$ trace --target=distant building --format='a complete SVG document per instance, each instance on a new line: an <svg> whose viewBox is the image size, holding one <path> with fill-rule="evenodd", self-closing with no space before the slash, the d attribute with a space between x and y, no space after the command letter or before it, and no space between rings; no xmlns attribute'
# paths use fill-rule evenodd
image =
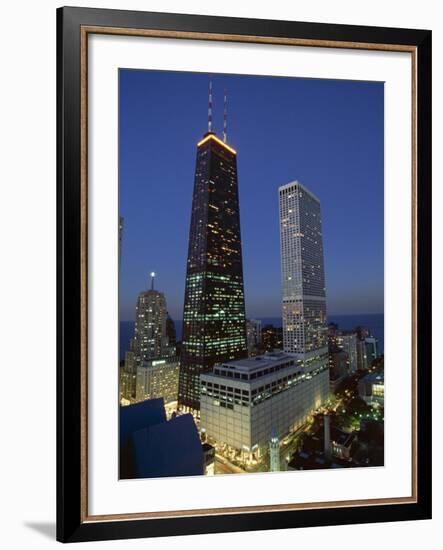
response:
<svg viewBox="0 0 443 550"><path fill-rule="evenodd" d="M260 320L252 319L246 321L248 351L249 355L256 354L261 343L262 339L262 325Z"/></svg>
<svg viewBox="0 0 443 550"><path fill-rule="evenodd" d="M332 392L336 392L341 383L345 380L348 375L348 354L342 350L338 349L334 351L329 353L329 366L330 370L329 374L330 378L330 388Z"/></svg>
<svg viewBox="0 0 443 550"><path fill-rule="evenodd" d="M372 364L372 363L378 356L377 342L376 338L372 337L368 337L365 339L366 351L367 363L368 369Z"/></svg>
<svg viewBox="0 0 443 550"><path fill-rule="evenodd" d="M283 332L282 327L275 327L270 324L268 324L263 327L261 335L261 347L263 351L282 350L283 346Z"/></svg>
<svg viewBox="0 0 443 550"><path fill-rule="evenodd" d="M357 337L355 332L349 331L341 331L337 337L337 344L338 348L344 351L347 355L347 370L348 374L352 374L356 372L358 367L357 358Z"/></svg>
<svg viewBox="0 0 443 550"><path fill-rule="evenodd" d="M367 368L367 352L366 347L365 340L357 339L356 345L357 351L357 364L358 370L366 370Z"/></svg>
<svg viewBox="0 0 443 550"><path fill-rule="evenodd" d="M163 398L166 403L177 401L178 393L179 358L175 356L165 356L167 357L147 360L137 367L136 380L136 401L140 401L148 399Z"/></svg>
<svg viewBox="0 0 443 550"><path fill-rule="evenodd" d="M332 370L335 364L336 367L337 359L333 356L340 352L344 352L346 355L346 372L341 374L350 375L356 372L358 367L357 342L357 335L355 331L350 331L340 330L337 324L331 322L328 326L328 339L329 361L330 367ZM339 356L341 359L342 355Z"/></svg>
<svg viewBox="0 0 443 550"><path fill-rule="evenodd" d="M192 475L202 475L204 471L204 459L202 446L193 417L189 414L177 416L167 422L163 399L153 399L120 408L120 479L187 476Z"/></svg>
<svg viewBox="0 0 443 550"><path fill-rule="evenodd" d="M374 404L384 405L384 373L370 373L360 380L358 384L358 388L359 396L369 404L371 405Z"/></svg>
<svg viewBox="0 0 443 550"><path fill-rule="evenodd" d="M356 344L357 350L357 364L358 370L365 370L371 367L373 360L378 357L377 342L376 338L374 338L366 327L360 327L362 326L356 328L357 340Z"/></svg>
<svg viewBox="0 0 443 550"><path fill-rule="evenodd" d="M168 345L173 349L175 349L176 343L177 342L176 337L176 329L175 324L172 318L167 313L166 324L166 334L168 341Z"/></svg>
<svg viewBox="0 0 443 550"><path fill-rule="evenodd" d="M201 416L200 425L207 435L219 443L224 443L235 449L242 450L248 453L261 452L268 447L270 439L274 436L279 438L298 428L306 422L310 413L326 399L329 393L327 375L325 387L323 373L329 369L327 363L318 364L315 360L305 362L302 354L290 354L282 352L271 352L260 356L224 363L214 368L213 372L201 375Z"/></svg>
<svg viewBox="0 0 443 550"><path fill-rule="evenodd" d="M154 282L155 274L151 272L151 288L140 293L137 300L135 326L133 349L137 366L143 362L153 358L162 357L169 354L168 342L166 332L166 325L167 311L165 295L161 292L154 289Z"/></svg>

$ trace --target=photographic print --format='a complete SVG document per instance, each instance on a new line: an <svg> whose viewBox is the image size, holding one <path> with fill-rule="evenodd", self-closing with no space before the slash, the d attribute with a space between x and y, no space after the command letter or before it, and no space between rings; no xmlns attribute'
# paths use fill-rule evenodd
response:
<svg viewBox="0 0 443 550"><path fill-rule="evenodd" d="M109 375L119 377L120 479L283 472L337 468L383 467L384 463L384 83L378 82L119 69L119 363Z"/></svg>
<svg viewBox="0 0 443 550"><path fill-rule="evenodd" d="M68 7L57 10L57 256L58 260L57 383L57 539L66 542L427 519L431 517L431 315L431 31L423 30Z"/></svg>

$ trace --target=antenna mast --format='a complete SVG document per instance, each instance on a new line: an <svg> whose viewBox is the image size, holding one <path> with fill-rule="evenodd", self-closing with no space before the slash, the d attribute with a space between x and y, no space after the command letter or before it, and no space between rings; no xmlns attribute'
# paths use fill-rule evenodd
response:
<svg viewBox="0 0 443 550"><path fill-rule="evenodd" d="M227 141L227 92L225 88L224 93L224 116L223 135L223 140L225 144Z"/></svg>
<svg viewBox="0 0 443 550"><path fill-rule="evenodd" d="M209 89L208 108L208 132L212 132L212 80L210 80L209 85Z"/></svg>

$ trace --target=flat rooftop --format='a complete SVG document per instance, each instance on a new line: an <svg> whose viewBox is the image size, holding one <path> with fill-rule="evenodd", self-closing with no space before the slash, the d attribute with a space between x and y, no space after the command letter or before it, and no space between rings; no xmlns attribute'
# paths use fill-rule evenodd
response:
<svg viewBox="0 0 443 550"><path fill-rule="evenodd" d="M275 366L277 364L288 362L296 363L297 361L302 359L301 355L297 354L288 353L281 351L272 351L259 356L235 360L218 365L214 368L233 369L238 371L249 372L258 369L262 369Z"/></svg>
<svg viewBox="0 0 443 550"><path fill-rule="evenodd" d="M372 373L368 374L361 379L362 382L373 383L379 383L380 384L384 382L384 374L383 372L379 373L375 372L376 373Z"/></svg>

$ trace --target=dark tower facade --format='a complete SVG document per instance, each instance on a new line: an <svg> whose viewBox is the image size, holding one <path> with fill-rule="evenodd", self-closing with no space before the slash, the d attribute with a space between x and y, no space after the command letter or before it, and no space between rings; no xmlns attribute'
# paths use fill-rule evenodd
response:
<svg viewBox="0 0 443 550"><path fill-rule="evenodd" d="M241 358L247 356L247 345L239 208L237 176L237 152L224 141L218 138L209 125L209 131L197 145L197 154L188 253L183 322L183 337L179 384L178 406L196 411L200 409L200 374L210 371L215 364Z"/></svg>

